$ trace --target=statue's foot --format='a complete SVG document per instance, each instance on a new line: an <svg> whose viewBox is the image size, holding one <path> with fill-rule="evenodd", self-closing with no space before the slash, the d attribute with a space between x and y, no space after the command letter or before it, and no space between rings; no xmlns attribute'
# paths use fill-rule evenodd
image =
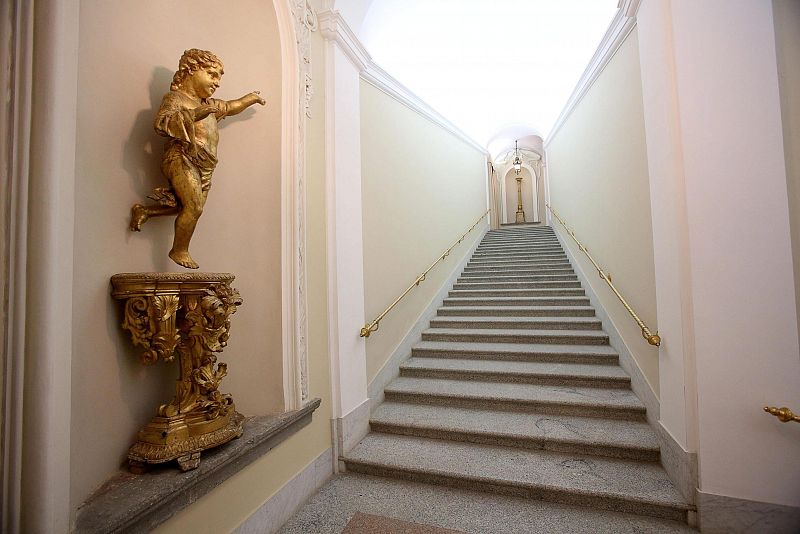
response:
<svg viewBox="0 0 800 534"><path fill-rule="evenodd" d="M193 260L187 251L177 251L171 250L168 255L177 264L190 269L195 269L199 268L198 263Z"/></svg>
<svg viewBox="0 0 800 534"><path fill-rule="evenodd" d="M134 204L131 209L131 219L129 227L131 231L140 231L143 224L147 221L149 217L147 211L143 205L139 204Z"/></svg>

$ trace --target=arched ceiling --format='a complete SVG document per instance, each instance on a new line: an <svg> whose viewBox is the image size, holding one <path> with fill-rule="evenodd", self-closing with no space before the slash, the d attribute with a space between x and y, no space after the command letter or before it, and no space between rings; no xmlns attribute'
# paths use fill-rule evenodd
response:
<svg viewBox="0 0 800 534"><path fill-rule="evenodd" d="M346 10L352 4L359 6L360 26L356 30L375 61L396 78L481 144L487 145L493 136L516 123L536 130L546 137L618 10L616 0L370 0L338 0Z"/></svg>

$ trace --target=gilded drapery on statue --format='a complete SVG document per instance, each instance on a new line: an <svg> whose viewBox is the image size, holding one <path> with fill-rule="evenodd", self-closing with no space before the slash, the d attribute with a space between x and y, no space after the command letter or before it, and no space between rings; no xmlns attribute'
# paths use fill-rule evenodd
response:
<svg viewBox="0 0 800 534"><path fill-rule="evenodd" d="M228 101L211 98L218 87L224 71L222 61L211 52L191 48L183 53L169 91L163 98L154 122L154 127L158 134L167 138L161 168L169 183L168 187L157 187L149 197L154 203L147 205L136 203L131 209L130 230L141 231L142 225L151 217L176 215L173 245L168 255L176 264L196 270L199 266L189 253L189 245L210 190L212 174L217 164L218 122L226 117L238 114L254 104L264 105L265 101L256 90L237 99Z"/></svg>

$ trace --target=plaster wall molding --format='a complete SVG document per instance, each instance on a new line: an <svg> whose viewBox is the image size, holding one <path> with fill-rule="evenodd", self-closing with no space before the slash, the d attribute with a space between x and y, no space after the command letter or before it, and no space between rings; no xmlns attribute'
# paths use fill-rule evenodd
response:
<svg viewBox="0 0 800 534"><path fill-rule="evenodd" d="M619 9L596 51L575 87L549 134L545 143L546 150L557 136L560 129L603 71L605 67L611 60L631 32L636 26L636 18L641 0L620 0L618 5Z"/></svg>
<svg viewBox="0 0 800 534"><path fill-rule="evenodd" d="M453 135L482 154L489 157L487 149L434 109L419 97L375 63L367 50L338 11L326 11L319 14L321 32L326 39L336 41L342 50L358 69L363 80L377 88Z"/></svg>
<svg viewBox="0 0 800 534"><path fill-rule="evenodd" d="M316 15L306 0L274 0L281 43L282 68L281 181L282 335L284 410L296 410L309 399L309 382L307 336L307 308L305 234L306 195L305 190L305 155L306 121L310 116L310 102L313 94L312 81L310 35L317 27Z"/></svg>

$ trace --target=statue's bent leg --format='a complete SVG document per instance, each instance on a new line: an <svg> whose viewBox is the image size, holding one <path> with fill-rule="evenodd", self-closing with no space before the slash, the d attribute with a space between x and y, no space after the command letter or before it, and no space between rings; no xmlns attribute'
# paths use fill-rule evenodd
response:
<svg viewBox="0 0 800 534"><path fill-rule="evenodd" d="M179 213L179 207L175 207L160 205L150 205L148 206L136 203L131 207L131 219L129 227L131 231L141 231L141 227L148 219L152 217L172 215Z"/></svg>

